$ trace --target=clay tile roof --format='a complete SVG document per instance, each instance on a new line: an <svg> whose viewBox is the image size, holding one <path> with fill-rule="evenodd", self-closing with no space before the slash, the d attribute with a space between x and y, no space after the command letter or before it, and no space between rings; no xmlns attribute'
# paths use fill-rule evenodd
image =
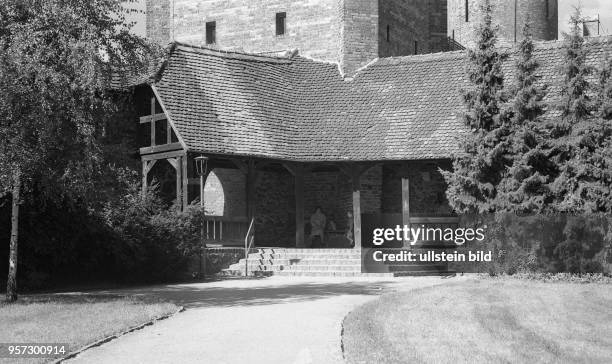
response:
<svg viewBox="0 0 612 364"><path fill-rule="evenodd" d="M153 85L165 109L189 151L206 153L261 157L294 161L362 161L440 159L449 158L457 149L459 135L466 130L461 117L464 108L461 98L461 89L466 87L464 51L404 57L377 59L348 80L342 79L336 64L313 61L291 53L285 56L266 56L197 48L179 44L174 49L158 80ZM541 66L542 81L550 85L550 99L558 95L559 68L562 61L562 47L560 42L545 42L538 45L535 54ZM612 37L592 41L589 63L599 64L606 49L610 49ZM506 82L513 80L513 55L505 64Z"/></svg>

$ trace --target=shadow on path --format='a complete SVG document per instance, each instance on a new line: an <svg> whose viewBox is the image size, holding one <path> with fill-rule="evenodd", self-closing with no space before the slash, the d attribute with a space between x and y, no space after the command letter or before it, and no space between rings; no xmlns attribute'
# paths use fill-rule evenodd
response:
<svg viewBox="0 0 612 364"><path fill-rule="evenodd" d="M207 287L206 284L153 287L145 290L127 291L120 293L133 296L147 298L154 297L190 308L213 307L226 307L281 304L316 300L332 296L345 295L379 295L384 284L371 282L318 283L314 282L308 283L290 283L279 285L268 285L251 287L231 286L217 286Z"/></svg>

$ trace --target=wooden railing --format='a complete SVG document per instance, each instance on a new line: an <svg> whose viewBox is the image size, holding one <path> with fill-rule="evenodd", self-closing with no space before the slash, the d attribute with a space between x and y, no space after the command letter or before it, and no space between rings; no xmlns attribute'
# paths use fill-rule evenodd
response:
<svg viewBox="0 0 612 364"><path fill-rule="evenodd" d="M203 233L205 241L209 244L218 244L240 246L249 229L249 222L246 217L232 218L217 216L206 216L203 226Z"/></svg>

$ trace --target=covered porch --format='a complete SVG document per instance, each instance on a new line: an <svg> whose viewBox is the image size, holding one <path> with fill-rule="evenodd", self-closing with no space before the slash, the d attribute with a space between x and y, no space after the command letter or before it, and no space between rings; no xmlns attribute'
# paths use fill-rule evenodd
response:
<svg viewBox="0 0 612 364"><path fill-rule="evenodd" d="M308 248L312 246L310 219L316 208L320 207L327 220L323 248L358 248L370 245L372 229L379 227L451 221L452 214L445 197L445 185L438 168L450 168L448 160L342 161L288 161L276 159L225 154L203 153L189 150L180 142L160 104L151 96L150 103L150 114L140 117L140 122L148 131L147 146L139 149L142 166L143 190L154 181L164 188L167 199L185 209L190 205L199 205L201 198L207 215L204 233L206 245L210 247L234 247L243 246L250 222L254 221L255 232L254 246L265 247ZM206 165L200 176L196 163L197 157L206 157Z"/></svg>

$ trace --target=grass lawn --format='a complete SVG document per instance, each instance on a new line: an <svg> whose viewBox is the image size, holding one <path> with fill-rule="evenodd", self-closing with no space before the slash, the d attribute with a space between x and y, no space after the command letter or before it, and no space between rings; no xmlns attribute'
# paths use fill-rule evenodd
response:
<svg viewBox="0 0 612 364"><path fill-rule="evenodd" d="M115 334L153 319L176 311L178 307L171 303L145 302L131 298L107 296L81 295L47 295L20 298L18 303L9 305L0 300L0 342L9 343L67 343L71 352L110 335ZM35 360L29 359L22 362L44 362L44 360Z"/></svg>
<svg viewBox="0 0 612 364"><path fill-rule="evenodd" d="M343 343L348 363L581 363L612 363L612 285L596 284L548 283L513 280L476 280L406 292L389 294L358 308L347 316L344 323Z"/></svg>

